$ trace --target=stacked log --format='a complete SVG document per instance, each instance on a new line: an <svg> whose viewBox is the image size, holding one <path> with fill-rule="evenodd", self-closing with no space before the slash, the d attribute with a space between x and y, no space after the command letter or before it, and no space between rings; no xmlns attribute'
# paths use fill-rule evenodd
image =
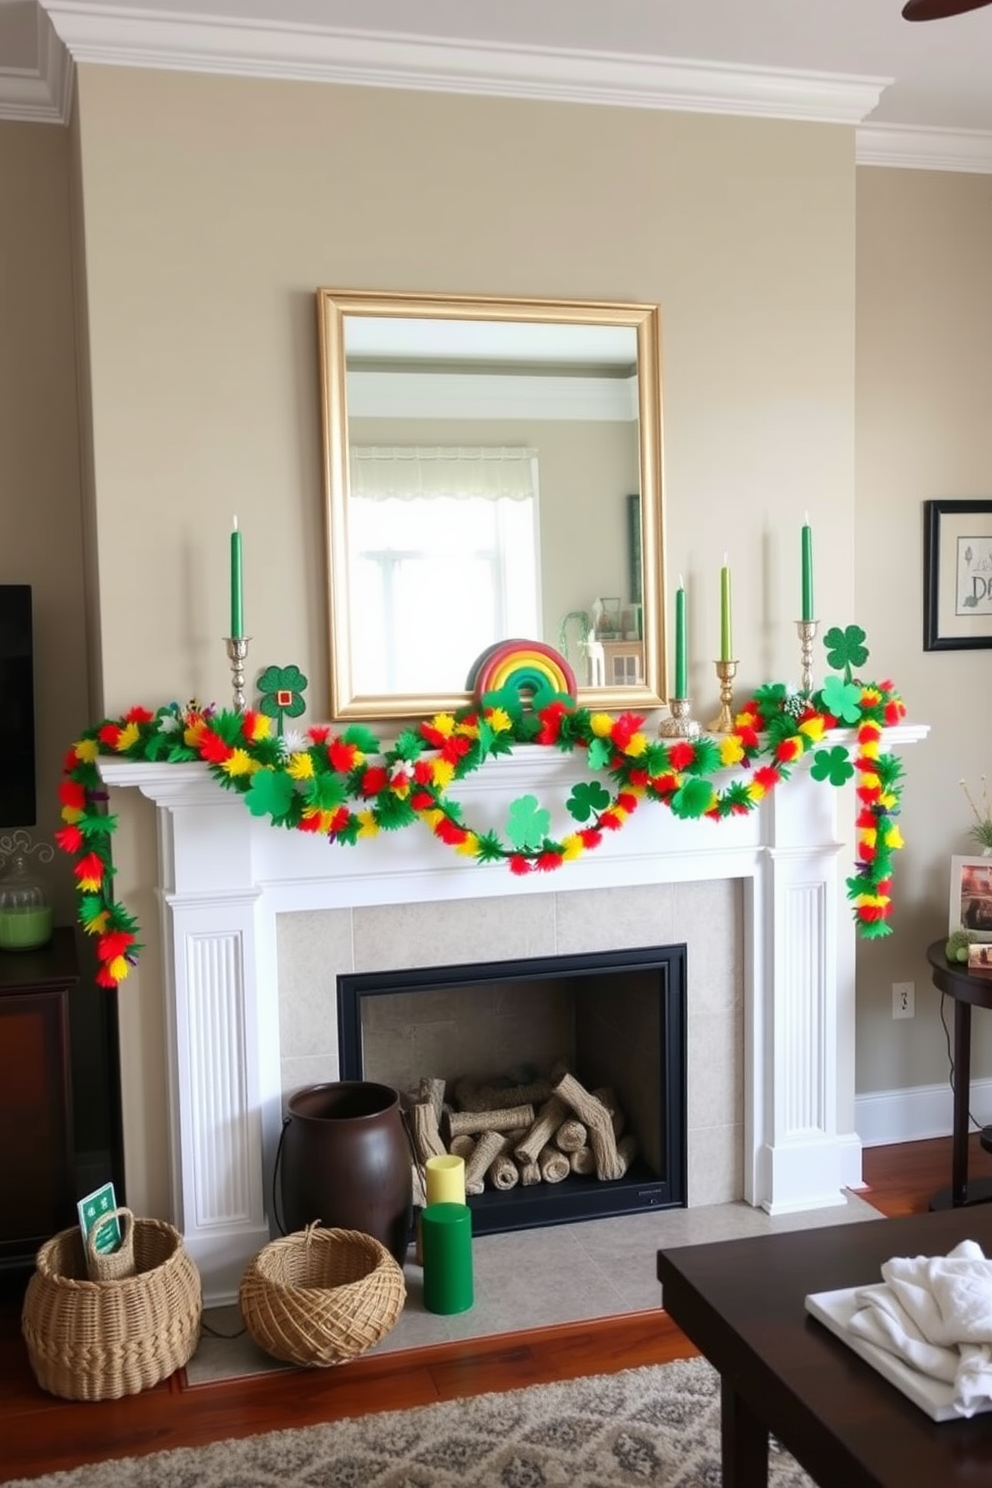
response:
<svg viewBox="0 0 992 1488"><path fill-rule="evenodd" d="M505 1191L519 1185L562 1182L573 1173L610 1181L624 1176L637 1150L634 1136L622 1136L625 1121L614 1091L608 1087L587 1090L563 1064L553 1068L549 1079L516 1084L459 1079L452 1084L450 1105L444 1080L426 1076L406 1098L415 1153L415 1192L422 1191L423 1168L428 1158L449 1153L464 1158L466 1194L482 1194L486 1185Z"/></svg>

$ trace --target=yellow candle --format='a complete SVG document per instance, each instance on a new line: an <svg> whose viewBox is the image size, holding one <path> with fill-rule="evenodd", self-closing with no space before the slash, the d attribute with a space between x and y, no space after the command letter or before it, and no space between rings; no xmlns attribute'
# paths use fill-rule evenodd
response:
<svg viewBox="0 0 992 1488"><path fill-rule="evenodd" d="M448 1203L462 1204L466 1203L465 1182L465 1165L463 1157L452 1155L443 1155L428 1158L425 1165L426 1171L426 1192L427 1204Z"/></svg>

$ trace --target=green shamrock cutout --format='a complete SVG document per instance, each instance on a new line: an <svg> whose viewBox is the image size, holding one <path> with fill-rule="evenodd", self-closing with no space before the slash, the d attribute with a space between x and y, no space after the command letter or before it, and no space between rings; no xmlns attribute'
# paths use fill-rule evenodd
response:
<svg viewBox="0 0 992 1488"><path fill-rule="evenodd" d="M539 807L538 799L531 794L517 799L510 807L507 828L507 833L514 846L520 850L539 847L546 837L550 824L550 812Z"/></svg>
<svg viewBox="0 0 992 1488"><path fill-rule="evenodd" d="M277 824L288 817L295 794L295 786L291 777L279 771L263 769L255 772L245 796L250 811L256 816L270 815Z"/></svg>
<svg viewBox="0 0 992 1488"><path fill-rule="evenodd" d="M824 637L824 644L827 649L827 660L829 665L836 670L844 669L846 682L850 683L852 679L852 667L858 668L864 665L869 655L868 649L864 644L866 633L860 626L851 625L842 630L838 627L832 627Z"/></svg>
<svg viewBox="0 0 992 1488"><path fill-rule="evenodd" d="M814 756L810 771L812 778L818 781L827 781L835 787L842 787L854 775L854 767L850 760L848 750L842 746L817 751Z"/></svg>
<svg viewBox="0 0 992 1488"><path fill-rule="evenodd" d="M612 756L614 747L610 740L596 736L588 744L587 757L589 768L593 770L602 770L607 766Z"/></svg>
<svg viewBox="0 0 992 1488"><path fill-rule="evenodd" d="M821 694L823 706L835 717L848 724L856 724L861 716L861 688L856 684L836 676L826 678Z"/></svg>
<svg viewBox="0 0 992 1488"><path fill-rule="evenodd" d="M294 664L285 667L269 666L261 673L256 684L260 695L259 710L263 715L277 720L277 735L283 735L283 722L285 717L298 718L305 710L304 692L308 685L308 679Z"/></svg>
<svg viewBox="0 0 992 1488"><path fill-rule="evenodd" d="M585 822L596 813L605 809L610 803L610 793L600 782L579 782L574 787L566 804L571 815L577 822Z"/></svg>

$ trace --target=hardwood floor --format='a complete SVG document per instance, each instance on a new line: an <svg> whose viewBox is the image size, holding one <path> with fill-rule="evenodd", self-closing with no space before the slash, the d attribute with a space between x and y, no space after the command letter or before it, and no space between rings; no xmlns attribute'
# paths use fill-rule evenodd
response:
<svg viewBox="0 0 992 1488"><path fill-rule="evenodd" d="M19 1329L20 1293L9 1289L0 1302L0 1482L72 1467L82 1463L316 1423L387 1409L401 1409L457 1397L666 1361L696 1352L665 1314L660 1311L383 1356L357 1359L345 1367L324 1371L294 1371L188 1389L178 1375L155 1389L122 1400L73 1404L41 1392L30 1370ZM930 1195L950 1180L950 1140L940 1140L867 1150L863 1165L868 1188L860 1194L889 1217L926 1210ZM973 1137L972 1174L987 1172L990 1162Z"/></svg>

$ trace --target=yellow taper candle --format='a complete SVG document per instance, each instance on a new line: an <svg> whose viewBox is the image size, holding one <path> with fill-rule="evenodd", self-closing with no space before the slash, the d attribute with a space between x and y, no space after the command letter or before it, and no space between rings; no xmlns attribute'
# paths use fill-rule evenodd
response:
<svg viewBox="0 0 992 1488"><path fill-rule="evenodd" d="M430 1156L426 1162L426 1196L428 1205L443 1203L466 1204L465 1180L465 1163L462 1157L454 1155Z"/></svg>

